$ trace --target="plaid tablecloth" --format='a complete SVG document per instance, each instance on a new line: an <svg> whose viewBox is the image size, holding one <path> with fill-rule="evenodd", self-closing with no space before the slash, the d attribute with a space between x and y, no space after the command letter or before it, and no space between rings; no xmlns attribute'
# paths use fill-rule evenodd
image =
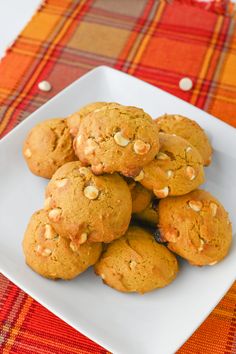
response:
<svg viewBox="0 0 236 354"><path fill-rule="evenodd" d="M233 5L225 1L175 0L171 2L152 0L46 0L42 6L11 47L0 64L0 136L4 135L27 116L77 78L96 66L106 64L140 78L169 92L213 114L231 125L236 126L236 43L235 20ZM0 352L25 354L38 353L107 353L104 349L74 330L40 305L4 277L0 275ZM178 352L178 354L236 354L236 282L213 312ZM178 86L179 80L186 76L193 80L194 88L188 92L181 91ZM54 88L48 93L38 91L38 82L47 79Z"/></svg>

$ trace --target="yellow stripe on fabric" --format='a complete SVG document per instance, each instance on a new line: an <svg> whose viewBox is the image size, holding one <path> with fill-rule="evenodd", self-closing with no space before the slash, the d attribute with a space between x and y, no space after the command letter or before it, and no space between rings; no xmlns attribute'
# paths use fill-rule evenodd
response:
<svg viewBox="0 0 236 354"><path fill-rule="evenodd" d="M21 327L29 310L29 309L32 304L34 300L32 298L28 297L27 297L26 301L21 310L18 316L18 318L14 326L10 331L10 335L7 341L2 353L5 354L11 353L11 349L19 332L20 332Z"/></svg>
<svg viewBox="0 0 236 354"><path fill-rule="evenodd" d="M205 79L211 59L218 36L224 20L224 16L219 16L216 22L213 35L203 61L202 67L198 76L198 78L200 82L196 83L195 88L194 86L193 94L189 102L193 104L193 105L197 105L196 104L201 87L201 82Z"/></svg>
<svg viewBox="0 0 236 354"><path fill-rule="evenodd" d="M82 7L86 2L86 0L81 0L80 4L75 9L73 14L71 15L72 19L69 17L65 23L65 24L61 30L55 38L52 44L49 48L45 54L45 57L49 57L52 52L57 44L58 44L67 31L69 27L73 21L73 17L77 15L80 11ZM31 77L26 86L24 89L24 93L22 93L22 99L24 99L27 95L29 91L46 64L47 64L47 61L43 60L42 60L39 64L34 73ZM0 126L0 134L3 132L9 120L11 115L18 104L17 99L11 106L8 110L3 118L3 119Z"/></svg>
<svg viewBox="0 0 236 354"><path fill-rule="evenodd" d="M143 53L154 31L155 27L161 16L165 7L165 2L161 1L157 10L157 12L151 25L150 26L148 31L140 45L139 50L138 50L136 55L133 60L133 62L128 72L129 74L133 74L137 66L137 65L140 61Z"/></svg>

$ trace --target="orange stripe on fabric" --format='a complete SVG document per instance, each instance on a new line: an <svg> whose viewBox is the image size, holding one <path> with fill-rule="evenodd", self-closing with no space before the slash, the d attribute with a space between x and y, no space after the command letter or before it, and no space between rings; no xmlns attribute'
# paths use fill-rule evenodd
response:
<svg viewBox="0 0 236 354"><path fill-rule="evenodd" d="M38 66L28 83L24 89L24 93L22 93L22 99L24 99L27 95L30 89L31 89L40 73L43 69L46 64L45 60L42 60L40 64ZM50 55L54 49L56 45L62 38L66 32L73 21L73 19L68 18L67 22L65 22L65 24L54 40L52 44L45 55L48 59ZM0 126L0 134L3 132L6 126L11 115L18 104L18 103L19 102L15 101L14 102L8 110L3 118L3 119ZM82 6L86 3L86 0L81 0L80 4L78 5L74 11L73 16L79 14L80 11Z"/></svg>
<svg viewBox="0 0 236 354"><path fill-rule="evenodd" d="M210 61L211 61L212 54L214 53L214 47L216 43L221 28L224 20L223 16L219 16L217 19L212 38L203 61L202 67L199 73L198 78L200 81L196 84L194 88L192 98L191 96L190 102L194 105L196 104L201 87L201 83L204 79L207 73Z"/></svg>
<svg viewBox="0 0 236 354"><path fill-rule="evenodd" d="M129 74L133 74L135 71L145 49L155 29L155 26L159 20L163 12L166 5L165 2L163 2L161 1L158 8L157 12L153 21L139 48L139 49L135 57L134 57L132 65L128 72Z"/></svg>
<svg viewBox="0 0 236 354"><path fill-rule="evenodd" d="M35 335L27 331L25 331L21 333L21 338L34 341L34 343L38 344L49 345L56 349L62 349L66 350L71 353L82 354L87 354L88 352L89 351L85 350L78 348L79 347L75 345L74 347L72 346L68 343L64 344L61 342L57 342L56 339L49 339L45 337L45 334L42 338L39 334ZM15 334L16 337L19 331L19 330L14 328L13 330L12 328L12 333L16 333ZM3 353L6 354L10 352L8 351Z"/></svg>
<svg viewBox="0 0 236 354"><path fill-rule="evenodd" d="M3 354L6 354L11 353L11 349L14 344L16 337L20 331L22 325L28 312L30 307L34 300L32 298L28 297L27 297L26 301L22 308L22 309L19 314L18 318L13 328L11 329L9 338L8 338L4 349L3 350Z"/></svg>

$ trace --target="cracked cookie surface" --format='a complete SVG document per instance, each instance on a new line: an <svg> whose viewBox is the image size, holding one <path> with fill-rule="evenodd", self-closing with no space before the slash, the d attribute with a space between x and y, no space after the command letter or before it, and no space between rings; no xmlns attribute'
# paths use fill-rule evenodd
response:
<svg viewBox="0 0 236 354"><path fill-rule="evenodd" d="M177 114L173 115L166 114L154 120L158 126L161 132L171 134L175 134L178 136L180 136L190 142L200 153L203 159L203 163L206 167L211 163L212 155L212 148L210 144L209 140L204 130L194 121L186 117Z"/></svg>
<svg viewBox="0 0 236 354"><path fill-rule="evenodd" d="M101 253L102 247L101 243L85 243L78 248L68 239L59 236L50 223L46 211L40 210L33 214L29 222L23 241L23 246L26 262L35 272L45 277L53 279L71 279L83 272L97 261Z"/></svg>
<svg viewBox="0 0 236 354"><path fill-rule="evenodd" d="M67 162L77 160L73 148L73 142L65 119L54 118L56 119L51 119L41 122L31 129L24 143L23 152L24 157L29 168L33 174L50 179L58 168Z"/></svg>
<svg viewBox="0 0 236 354"><path fill-rule="evenodd" d="M90 168L82 166L81 162L77 161L68 163L58 169L49 183L46 189L46 194L45 207L48 213L49 218L53 226L58 233L63 236L75 240L81 244L87 240L91 242L109 242L123 235L126 231L130 222L132 207L131 195L127 184L122 177L117 174L97 176L93 174Z"/></svg>
<svg viewBox="0 0 236 354"><path fill-rule="evenodd" d="M142 294L167 285L175 279L178 271L178 265L176 257L164 246L157 243L151 234L144 229L134 226L129 228L127 232L124 236L108 245L106 249L95 266L95 272L102 278L104 283L117 290L124 292L137 292Z"/></svg>
<svg viewBox="0 0 236 354"><path fill-rule="evenodd" d="M67 124L69 128L70 133L74 138L78 132L79 126L82 119L87 115L93 111L101 108L108 103L104 102L92 102L94 103L90 103L84 106L78 111L74 113L67 117Z"/></svg>
<svg viewBox="0 0 236 354"><path fill-rule="evenodd" d="M162 240L168 243L168 248L184 258L194 265L213 265L223 259L228 254L232 239L232 228L227 213L221 203L207 191L201 190L196 190L186 195L178 197L171 197L161 200L159 204L159 226Z"/></svg>
<svg viewBox="0 0 236 354"><path fill-rule="evenodd" d="M130 107L112 103L105 106L100 109L89 114L81 122L78 133L74 141L75 152L79 159L83 164L90 165L93 172L97 174L119 172L126 176L134 176L138 175L142 167L150 162L157 153L159 148L158 133L158 128L149 115L141 109L134 107Z"/></svg>
<svg viewBox="0 0 236 354"><path fill-rule="evenodd" d="M172 196L183 195L195 189L204 182L204 173L201 156L197 149L184 139L178 136L163 133L159 133L160 149L154 160L142 168L142 178L138 181L146 188L152 190L155 195L159 198L164 198L169 195Z"/></svg>

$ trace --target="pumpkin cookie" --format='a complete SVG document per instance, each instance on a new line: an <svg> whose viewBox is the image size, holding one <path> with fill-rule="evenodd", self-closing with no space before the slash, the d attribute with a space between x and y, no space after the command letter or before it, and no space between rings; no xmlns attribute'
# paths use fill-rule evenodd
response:
<svg viewBox="0 0 236 354"><path fill-rule="evenodd" d="M204 173L201 156L197 149L184 139L178 136L174 136L169 134L159 133L160 149L154 160L144 167L140 173L141 178L138 181L146 188L152 190L155 195L159 198L164 198L168 196L176 196L185 194L195 189L204 182Z"/></svg>
<svg viewBox="0 0 236 354"><path fill-rule="evenodd" d="M132 213L139 213L143 211L143 210L147 208L152 198L152 192L146 189L139 183L132 181L132 182L128 184L131 193L132 201Z"/></svg>
<svg viewBox="0 0 236 354"><path fill-rule="evenodd" d="M148 224L151 226L157 225L158 223L159 218L158 217L158 209L157 200L153 200L143 211L139 212L133 214L134 219L141 222L141 223Z"/></svg>
<svg viewBox="0 0 236 354"><path fill-rule="evenodd" d="M47 178L51 178L52 176L58 168L67 162L77 160L73 148L73 143L65 119L59 119L50 119L37 124L29 133L24 143L23 150L23 154L27 164L32 173L39 176Z"/></svg>
<svg viewBox="0 0 236 354"><path fill-rule="evenodd" d="M157 243L149 232L139 227L130 227L124 236L108 245L107 248L95 266L95 272L102 278L104 283L117 290L124 292L137 292L142 294L151 291L155 289L164 287L174 280L178 271L178 264L175 256L164 246Z"/></svg>
<svg viewBox="0 0 236 354"><path fill-rule="evenodd" d="M79 159L83 164L90 165L92 170L95 174L101 174L105 172L110 173L119 172L126 176L137 176L142 167L150 162L158 152L159 146L157 125L153 121L150 116L141 109L134 107L128 107L117 104L108 104L99 110L92 112L83 119L80 124L78 133L74 142L75 152Z"/></svg>
<svg viewBox="0 0 236 354"><path fill-rule="evenodd" d="M55 229L61 236L77 240L81 244L87 240L93 242L109 242L123 235L128 228L131 216L132 206L131 195L127 183L118 174L98 176L94 175L90 168L83 167L81 163L79 161L66 164L57 170L46 189L46 196L45 207L48 211L50 221Z"/></svg>
<svg viewBox="0 0 236 354"><path fill-rule="evenodd" d="M232 241L232 228L226 211L219 201L209 193L203 190L197 190L183 196L172 198L171 197L161 200L159 204L159 226L162 240L168 243L168 248L184 258L194 265L212 265L217 263L227 255Z"/></svg>
<svg viewBox="0 0 236 354"><path fill-rule="evenodd" d="M210 144L209 140L206 134L202 128L194 121L186 117L179 115L172 115L166 114L154 120L158 126L161 132L178 135L190 142L200 153L203 159L203 163L206 167L211 163L212 155L212 148Z"/></svg>
<svg viewBox="0 0 236 354"><path fill-rule="evenodd" d="M33 214L26 230L23 242L23 246L26 262L35 272L45 277L53 279L71 279L83 272L97 261L101 253L102 249L101 243L85 243L78 248L68 239L63 238L57 234L51 225L46 212L47 211L41 210Z"/></svg>
<svg viewBox="0 0 236 354"><path fill-rule="evenodd" d="M69 128L70 132L70 133L74 138L78 132L78 130L81 120L87 115L93 111L101 108L105 105L106 105L106 102L93 102L95 103L91 103L84 106L78 111L74 113L67 117L67 124Z"/></svg>

